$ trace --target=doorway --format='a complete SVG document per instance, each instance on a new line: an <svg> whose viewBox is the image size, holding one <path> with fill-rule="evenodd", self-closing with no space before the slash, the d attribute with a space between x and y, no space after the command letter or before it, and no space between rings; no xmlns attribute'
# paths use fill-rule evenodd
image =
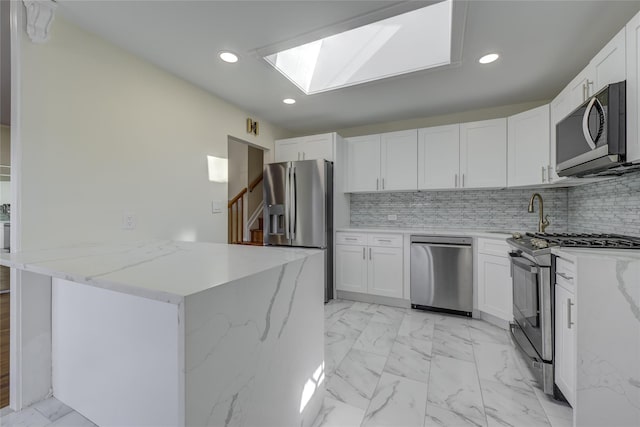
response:
<svg viewBox="0 0 640 427"><path fill-rule="evenodd" d="M228 142L228 243L235 244L263 245L263 211L262 207L263 197L263 182L264 150L240 139L229 137Z"/></svg>

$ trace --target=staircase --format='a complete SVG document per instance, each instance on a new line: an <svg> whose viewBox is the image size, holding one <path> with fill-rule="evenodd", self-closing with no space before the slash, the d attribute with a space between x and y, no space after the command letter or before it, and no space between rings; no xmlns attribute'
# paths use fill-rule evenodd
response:
<svg viewBox="0 0 640 427"><path fill-rule="evenodd" d="M248 218L248 224L246 224L244 219L247 193L253 191L263 178L262 174L230 200L228 204L228 243L233 244L250 245L263 246L264 227L262 209L260 205Z"/></svg>

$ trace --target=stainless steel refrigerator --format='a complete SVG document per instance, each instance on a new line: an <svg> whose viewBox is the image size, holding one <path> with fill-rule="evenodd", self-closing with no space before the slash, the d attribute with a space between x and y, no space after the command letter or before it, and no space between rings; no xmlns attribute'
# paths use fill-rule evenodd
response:
<svg viewBox="0 0 640 427"><path fill-rule="evenodd" d="M263 186L264 196L264 243L268 245L314 248L325 249L325 302L333 298L333 163L323 160L307 160L276 163L265 165Z"/></svg>

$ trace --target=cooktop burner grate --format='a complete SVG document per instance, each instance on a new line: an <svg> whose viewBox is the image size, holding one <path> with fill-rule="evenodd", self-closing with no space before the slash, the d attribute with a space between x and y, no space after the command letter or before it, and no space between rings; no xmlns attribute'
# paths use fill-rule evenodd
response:
<svg viewBox="0 0 640 427"><path fill-rule="evenodd" d="M631 249L640 249L640 238L636 238L627 236L612 234L590 233L526 233L528 237L545 241L552 246L575 247L600 248Z"/></svg>

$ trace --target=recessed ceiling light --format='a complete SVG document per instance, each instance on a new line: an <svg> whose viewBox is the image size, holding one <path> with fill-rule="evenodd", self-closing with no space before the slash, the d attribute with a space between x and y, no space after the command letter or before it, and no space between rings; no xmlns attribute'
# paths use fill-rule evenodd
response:
<svg viewBox="0 0 640 427"><path fill-rule="evenodd" d="M296 102L296 100L291 98L287 98L283 100L283 103L291 105L291 104L295 104Z"/></svg>
<svg viewBox="0 0 640 427"><path fill-rule="evenodd" d="M479 61L480 64L487 64L491 63L495 61L499 58L499 54L495 53L491 53L486 55L485 55L480 58Z"/></svg>
<svg viewBox="0 0 640 427"><path fill-rule="evenodd" d="M233 53L226 51L224 51L219 54L220 59L228 63L234 63L238 61L238 56Z"/></svg>

